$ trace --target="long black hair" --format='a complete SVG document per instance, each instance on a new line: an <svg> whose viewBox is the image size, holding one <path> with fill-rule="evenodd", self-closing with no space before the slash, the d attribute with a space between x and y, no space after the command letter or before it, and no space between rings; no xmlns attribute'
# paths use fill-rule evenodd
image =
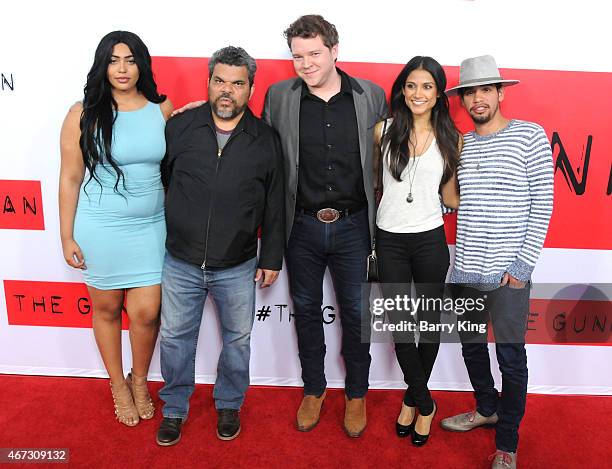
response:
<svg viewBox="0 0 612 469"><path fill-rule="evenodd" d="M459 151L458 147L460 135L450 116L448 99L444 91L446 87L446 75L441 65L431 57L423 56L415 56L403 68L395 80L391 91L390 107L393 120L388 130L383 137L383 148L389 147L388 162L391 173L396 180L400 181L402 172L407 166L411 156L408 147L408 142L414 123L412 113L406 104L403 90L407 79L412 70L423 69L431 74L437 87L438 95L436 102L431 112L431 123L437 143L444 161L444 168L441 185L447 182L457 169L459 158Z"/></svg>
<svg viewBox="0 0 612 469"><path fill-rule="evenodd" d="M164 102L167 96L158 94L151 66L151 58L147 47L136 34L125 31L114 31L103 37L96 50L93 64L87 76L87 82L84 88L83 110L80 121L81 136L79 141L84 163L90 174L86 185L94 178L101 185L95 171L98 164L110 164L118 176L113 189L118 193L118 186L121 179L125 190L125 180L123 172L111 155L112 137L112 128L116 118L117 104L112 94L112 87L107 78L107 72L114 46L121 43L129 47L139 71L139 78L136 85L137 89L151 102L158 103Z"/></svg>

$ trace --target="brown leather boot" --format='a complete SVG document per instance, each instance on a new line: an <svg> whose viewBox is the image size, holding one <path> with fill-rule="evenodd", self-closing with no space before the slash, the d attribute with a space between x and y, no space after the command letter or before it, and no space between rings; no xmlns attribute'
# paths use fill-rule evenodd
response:
<svg viewBox="0 0 612 469"><path fill-rule="evenodd" d="M344 430L349 437L357 438L362 434L365 429L367 421L366 420L366 402L365 397L361 398L357 398L349 399L345 394L345 405Z"/></svg>
<svg viewBox="0 0 612 469"><path fill-rule="evenodd" d="M318 424L322 405L326 395L326 391L324 391L322 395L318 397L313 395L305 395L297 412L297 417L296 426L299 431L306 432L311 430Z"/></svg>

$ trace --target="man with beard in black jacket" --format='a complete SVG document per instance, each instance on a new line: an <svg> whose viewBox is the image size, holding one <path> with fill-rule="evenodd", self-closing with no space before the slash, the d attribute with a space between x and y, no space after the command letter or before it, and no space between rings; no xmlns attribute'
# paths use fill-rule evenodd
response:
<svg viewBox="0 0 612 469"><path fill-rule="evenodd" d="M218 415L217 436L223 440L231 440L240 433L239 413L249 381L250 338L255 308L255 283L261 281L261 287L268 287L275 281L282 266L285 227L284 214L284 185L281 147L274 130L253 115L247 105L252 94L256 63L242 48L227 47L214 53L209 62L208 103L179 115L168 121L166 129L167 151L162 167L162 175L167 191L166 202L167 248L162 277L161 349L161 367L165 385L159 394L164 403L162 421L157 434L157 443L165 447L175 444L180 440L182 423L187 419L190 397L194 389L196 344L205 301L210 292L217 307L223 345L219 359L214 395ZM257 234L261 225L261 248L257 259Z"/></svg>

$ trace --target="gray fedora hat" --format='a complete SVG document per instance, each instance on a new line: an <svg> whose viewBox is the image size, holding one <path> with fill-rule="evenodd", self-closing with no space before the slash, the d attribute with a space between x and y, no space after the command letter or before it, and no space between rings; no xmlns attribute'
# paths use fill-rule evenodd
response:
<svg viewBox="0 0 612 469"><path fill-rule="evenodd" d="M490 55L478 56L480 57L469 58L462 61L460 68L460 73L459 84L455 87L449 89L445 92L448 96L452 96L458 94L459 89L464 88L489 84L500 83L504 86L510 86L519 83L519 80L504 80L501 76L494 58Z"/></svg>

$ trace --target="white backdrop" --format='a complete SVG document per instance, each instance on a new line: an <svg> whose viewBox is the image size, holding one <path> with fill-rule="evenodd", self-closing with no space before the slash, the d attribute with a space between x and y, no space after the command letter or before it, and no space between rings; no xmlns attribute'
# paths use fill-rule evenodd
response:
<svg viewBox="0 0 612 469"><path fill-rule="evenodd" d="M89 7L85 2L54 1L38 5L25 1L3 6L0 21L0 73L12 76L14 89L0 90L0 180L41 180L45 222L45 231L0 229L0 280L25 280L59 282L82 282L81 274L66 266L61 255L57 209L60 127L70 104L82 98L82 89L99 39L110 30L125 29L140 34L153 56L205 57L229 43L243 46L256 58L290 58L281 32L300 14L319 13L337 25L340 35L340 61L404 63L416 54L432 55L445 65L458 65L463 58L492 53L502 68L612 72L612 55L604 51L610 44L609 23L601 2L467 1L404 1L337 3L315 0L306 7L282 1L259 2L236 0L228 4L177 1L159 3L110 0ZM0 373L84 376L106 376L90 329L8 325L5 301L0 301ZM531 392L612 394L612 346L530 345L528 351L530 375L529 388ZM273 307L269 318L255 323L252 345L251 373L253 384L301 385L294 326ZM534 273L535 282L606 283L612 278L612 250L545 249ZM435 389L470 389L458 344L443 345L430 384ZM210 305L206 307L197 357L197 382L213 382L220 343L214 312ZM404 386L390 344L372 345L371 387L392 388ZM328 350L326 362L329 386L342 386L344 373L339 354L339 329L337 321L326 327ZM258 296L258 305L289 304L285 274L274 287ZM150 379L161 379L157 350L150 369ZM330 279L325 280L325 305L334 305ZM125 368L129 369L129 345L126 331L123 336ZM605 106L584 112L610 112Z"/></svg>

